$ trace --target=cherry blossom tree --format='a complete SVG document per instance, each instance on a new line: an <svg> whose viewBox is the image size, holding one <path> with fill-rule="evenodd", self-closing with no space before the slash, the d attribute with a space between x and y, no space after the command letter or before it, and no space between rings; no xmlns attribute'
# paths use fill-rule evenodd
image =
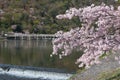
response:
<svg viewBox="0 0 120 80"><path fill-rule="evenodd" d="M89 68L91 65L100 63L100 57L103 55L115 52L120 49L120 6L119 6L116 8L115 9L113 5L108 6L104 4L103 4L96 6L93 4L90 6L89 6L82 8L77 9L75 8L71 8L68 10L67 10L65 14L62 14L55 16L59 19L71 19L74 17L79 17L79 19L81 24L82 25L78 27L67 32L59 31L56 34L57 38L53 40L53 53L50 55L59 55L60 59L61 58L64 56L70 55L74 49L78 50L82 50L84 52L82 56L78 57L80 58L75 62L79 64L79 67L82 67Z"/></svg>

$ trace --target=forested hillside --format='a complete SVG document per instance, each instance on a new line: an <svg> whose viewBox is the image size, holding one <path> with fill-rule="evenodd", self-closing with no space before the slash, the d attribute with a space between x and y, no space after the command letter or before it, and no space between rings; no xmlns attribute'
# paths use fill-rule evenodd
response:
<svg viewBox="0 0 120 80"><path fill-rule="evenodd" d="M87 5L91 5L93 3L97 4L101 4L103 2L109 4L119 4L112 0L0 0L0 32L3 31L13 31L13 26L18 26L20 30L20 32L40 33L46 34L47 33L54 33L58 31L58 30L62 30L66 31L72 28L80 26L79 20L77 19L73 19L69 21L70 20L58 20L56 19L56 15L63 13L68 9L71 7L78 7L76 8L82 7Z"/></svg>

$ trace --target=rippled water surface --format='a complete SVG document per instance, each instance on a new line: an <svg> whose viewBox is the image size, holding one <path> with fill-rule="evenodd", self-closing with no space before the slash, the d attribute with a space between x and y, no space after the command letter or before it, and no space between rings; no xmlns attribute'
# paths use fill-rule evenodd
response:
<svg viewBox="0 0 120 80"><path fill-rule="evenodd" d="M77 66L79 65L75 65L75 62L78 57L79 57L80 53L74 53L74 54L67 57L65 57L61 60L57 57L59 56L55 56L51 58L50 55L52 52L52 45L51 40L40 40L36 41L36 40L31 41L23 40L6 40L4 41L0 41L0 63L3 64L9 64L18 65L29 66L38 67L53 68L64 69L70 72L72 71L76 71L78 69Z"/></svg>

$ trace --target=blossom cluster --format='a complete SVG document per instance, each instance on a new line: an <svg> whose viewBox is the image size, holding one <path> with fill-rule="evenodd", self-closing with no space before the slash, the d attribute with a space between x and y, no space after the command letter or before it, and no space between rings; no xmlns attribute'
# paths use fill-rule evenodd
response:
<svg viewBox="0 0 120 80"><path fill-rule="evenodd" d="M85 66L85 68L89 68L91 65L100 63L100 57L105 54L109 54L110 52L114 52L120 49L120 6L117 7L117 9L112 6L113 5L108 6L104 4L98 5L100 6L96 6L93 4L90 6L89 6L82 8L77 9L75 8L71 8L68 10L67 10L65 14L62 14L55 16L59 19L73 19L71 18L75 16L79 18L81 25L80 27L73 29L67 32L59 31L56 34L57 38L53 40L53 51L52 55L59 55L61 59L64 56L70 55L74 49L81 50L84 52L82 56L78 57L80 58L75 62L79 64L79 67L81 67Z"/></svg>

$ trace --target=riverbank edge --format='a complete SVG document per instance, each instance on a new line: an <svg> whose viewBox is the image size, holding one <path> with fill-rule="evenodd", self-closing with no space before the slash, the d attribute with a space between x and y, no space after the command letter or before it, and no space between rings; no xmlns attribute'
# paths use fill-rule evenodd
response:
<svg viewBox="0 0 120 80"><path fill-rule="evenodd" d="M114 80L112 79L116 80L120 79L120 67L118 68L117 68L113 70L106 72L102 72L104 73L99 74L96 80ZM76 77L82 73L82 72L86 70L82 70L81 72L78 72L71 77L69 77L71 78L67 80L82 80L77 78Z"/></svg>
<svg viewBox="0 0 120 80"><path fill-rule="evenodd" d="M116 78L114 80L119 80L120 80L120 66L119 60L115 60L115 56L118 56L119 58L120 54L120 50L119 50L115 53L113 53L107 56L107 58L102 59L101 57L101 61L100 59L101 63L96 65L91 66L89 69L85 69L84 71L84 68L81 72L80 69L76 74L69 78L71 79L68 80L113 80L113 79L110 78ZM117 76L118 74L119 76Z"/></svg>
<svg viewBox="0 0 120 80"><path fill-rule="evenodd" d="M81 70L83 69L78 69L80 70L77 70L76 74L74 74L67 80L76 80L77 76L81 74L82 72L87 71L85 69Z"/></svg>

